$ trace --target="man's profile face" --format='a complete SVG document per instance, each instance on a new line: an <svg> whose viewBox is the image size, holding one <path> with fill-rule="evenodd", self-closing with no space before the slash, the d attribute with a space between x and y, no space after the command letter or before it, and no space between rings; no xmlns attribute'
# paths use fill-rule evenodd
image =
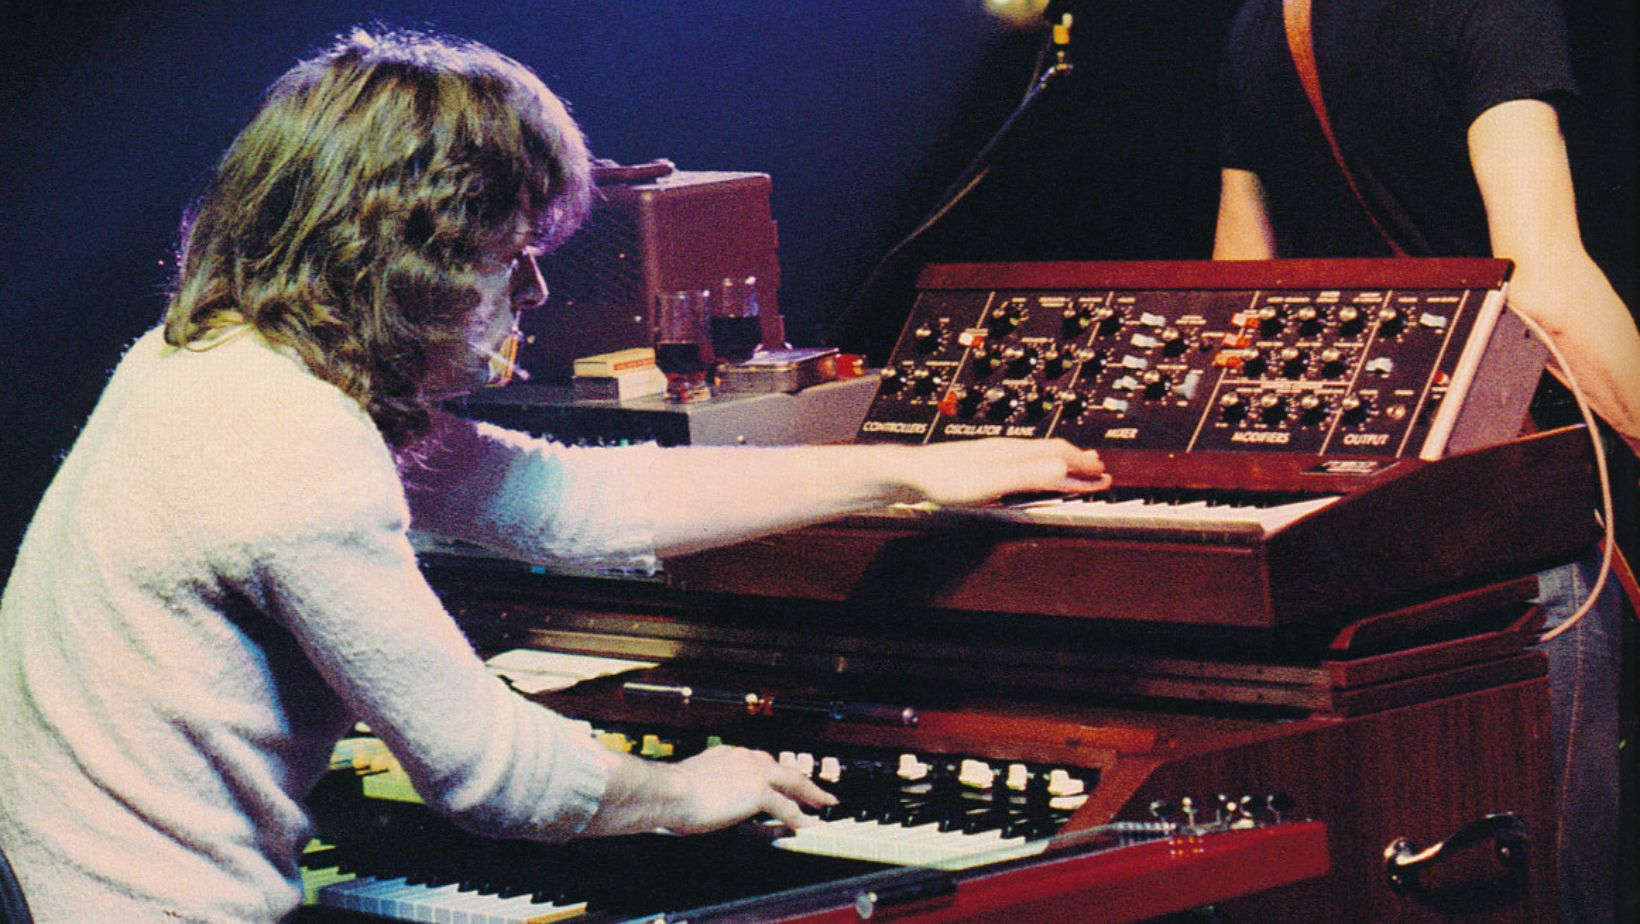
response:
<svg viewBox="0 0 1640 924"><path fill-rule="evenodd" d="M504 384L516 370L509 363L515 354L519 312L539 307L547 298L547 287L537 264L538 251L531 243L531 225L526 215L520 214L511 233L503 236L488 248L475 285L479 299L465 323L465 340L470 348L452 364L454 368L443 374L436 373L428 388L429 393L439 395L461 394L482 386Z"/></svg>

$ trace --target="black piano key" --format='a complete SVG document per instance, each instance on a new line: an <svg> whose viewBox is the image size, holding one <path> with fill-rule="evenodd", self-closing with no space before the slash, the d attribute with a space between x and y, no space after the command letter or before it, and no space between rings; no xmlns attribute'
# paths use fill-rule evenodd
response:
<svg viewBox="0 0 1640 924"><path fill-rule="evenodd" d="M962 829L963 833L976 834L1003 829L1008 823L1011 816L1004 812L992 812L968 816L964 819Z"/></svg>

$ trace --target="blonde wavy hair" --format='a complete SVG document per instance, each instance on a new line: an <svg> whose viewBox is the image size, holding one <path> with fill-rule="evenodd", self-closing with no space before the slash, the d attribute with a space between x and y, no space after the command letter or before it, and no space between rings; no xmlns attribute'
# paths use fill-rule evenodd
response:
<svg viewBox="0 0 1640 924"><path fill-rule="evenodd" d="M474 282L488 252L527 217L537 248L550 249L572 233L586 215L591 191L590 162L584 138L562 102L526 66L477 43L417 31L359 28L285 74L270 87L254 116L225 153L207 187L183 221L175 282L164 322L170 345L200 348L221 328L247 322L271 342L293 349L315 373L359 402L392 446L410 446L429 429L429 400L422 386L465 351L464 322L480 300Z"/></svg>

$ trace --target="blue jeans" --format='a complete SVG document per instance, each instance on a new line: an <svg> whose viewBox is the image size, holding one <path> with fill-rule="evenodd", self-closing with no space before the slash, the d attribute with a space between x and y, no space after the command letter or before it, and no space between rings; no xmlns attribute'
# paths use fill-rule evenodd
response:
<svg viewBox="0 0 1640 924"><path fill-rule="evenodd" d="M1560 876L1562 921L1578 924L1610 924L1615 920L1619 806L1618 694L1621 671L1621 619L1626 618L1626 602L1614 578L1609 580L1594 608L1571 630L1547 644L1551 696L1553 775L1559 807L1559 839L1557 847ZM1550 628L1568 616L1587 596L1598 573L1599 559L1596 553L1579 562L1540 573L1540 599Z"/></svg>

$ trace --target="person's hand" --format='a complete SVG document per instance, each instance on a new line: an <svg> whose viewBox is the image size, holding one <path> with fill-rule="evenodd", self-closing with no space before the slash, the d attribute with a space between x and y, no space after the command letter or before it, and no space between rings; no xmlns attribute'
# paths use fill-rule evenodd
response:
<svg viewBox="0 0 1640 924"><path fill-rule="evenodd" d="M678 763L662 763L604 751L613 773L598 809L584 833L598 836L636 833L661 829L680 834L702 833L734 824L762 812L795 829L815 822L802 812L801 806L818 807L836 804L836 800L793 767L779 764L766 753L738 747L716 746Z"/></svg>
<svg viewBox="0 0 1640 924"><path fill-rule="evenodd" d="M813 817L804 814L799 804L814 808L836 804L837 800L793 767L776 762L768 753L739 747L717 746L667 768L677 772L682 780L681 798L676 802L676 817L663 821L664 828L679 834L702 833L731 825L763 812L794 829L815 823Z"/></svg>
<svg viewBox="0 0 1640 924"><path fill-rule="evenodd" d="M936 444L909 451L902 474L906 485L922 499L944 505L979 504L1008 494L1034 492L1086 493L1107 488L1111 482L1096 451L1079 449L1065 440L990 438L979 440Z"/></svg>

